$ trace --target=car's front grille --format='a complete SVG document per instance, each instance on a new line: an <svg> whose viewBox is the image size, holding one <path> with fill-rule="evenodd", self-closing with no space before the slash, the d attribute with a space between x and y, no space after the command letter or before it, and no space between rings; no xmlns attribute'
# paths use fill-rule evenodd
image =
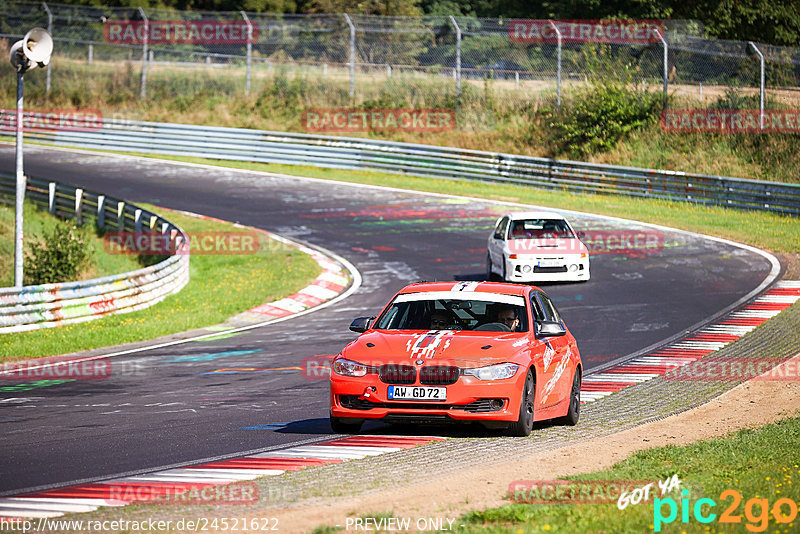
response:
<svg viewBox="0 0 800 534"><path fill-rule="evenodd" d="M426 385L449 385L454 383L457 381L460 374L460 370L458 367L450 366L426 366L420 368L420 383Z"/></svg>
<svg viewBox="0 0 800 534"><path fill-rule="evenodd" d="M395 409L418 410L462 410L473 413L488 413L502 410L505 404L505 399L481 399L465 405L456 405L440 403L388 402L374 402L367 399L363 399L355 395L338 395L339 403L345 408L356 410L369 410L375 408Z"/></svg>
<svg viewBox="0 0 800 534"><path fill-rule="evenodd" d="M382 382L389 384L405 385L410 384L414 384L416 380L416 370L413 366L390 364L381 366L377 371Z"/></svg>

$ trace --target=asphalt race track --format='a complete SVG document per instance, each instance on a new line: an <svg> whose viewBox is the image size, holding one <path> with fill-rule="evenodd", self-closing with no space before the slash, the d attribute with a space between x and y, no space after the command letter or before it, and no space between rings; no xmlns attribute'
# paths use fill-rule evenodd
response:
<svg viewBox="0 0 800 534"><path fill-rule="evenodd" d="M23 489L97 479L245 451L320 440L328 437L328 381L304 378L300 372L274 369L298 365L309 356L334 354L356 336L347 328L352 317L376 313L400 286L418 280L482 280L485 274L486 240L497 216L510 208L488 202L261 174L26 146L25 173L77 185L136 202L147 202L239 222L327 248L351 261L363 275L363 285L352 297L317 312L213 341L195 342L113 358L113 376L102 381L76 381L21 390L0 386L0 493L18 493ZM556 301L579 344L587 371L681 333L723 310L757 287L770 272L771 265L763 256L728 244L668 230L661 235L663 247L640 254L597 254L592 257L592 280L585 284L542 285ZM570 218L577 230L621 232L643 229L636 224L574 214ZM14 146L0 145L0 169L14 171ZM371 424L364 431L387 432L385 425ZM230 373L217 372L232 368L251 369Z"/></svg>

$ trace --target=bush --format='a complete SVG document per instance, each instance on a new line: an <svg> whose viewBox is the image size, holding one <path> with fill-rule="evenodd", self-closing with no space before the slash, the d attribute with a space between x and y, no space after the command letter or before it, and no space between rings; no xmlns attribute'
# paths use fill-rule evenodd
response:
<svg viewBox="0 0 800 534"><path fill-rule="evenodd" d="M551 142L560 153L566 153L573 157L580 158L590 154L610 150L630 132L640 129L657 122L662 106L662 97L660 93L641 90L629 89L623 85L609 84L598 84L586 89L577 91L560 112L551 112L548 123L552 131Z"/></svg>
<svg viewBox="0 0 800 534"><path fill-rule="evenodd" d="M32 243L25 259L24 275L25 285L33 285L73 281L88 262L90 254L88 245L75 226L64 223L58 223L49 234L45 234L43 239Z"/></svg>

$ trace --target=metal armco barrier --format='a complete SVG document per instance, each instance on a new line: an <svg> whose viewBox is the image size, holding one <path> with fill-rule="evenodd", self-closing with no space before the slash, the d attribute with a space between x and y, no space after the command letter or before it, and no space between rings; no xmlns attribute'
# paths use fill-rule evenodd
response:
<svg viewBox="0 0 800 534"><path fill-rule="evenodd" d="M88 321L112 314L131 312L149 307L166 297L181 290L189 282L189 255L181 245L189 240L184 231L160 216L127 202L64 184L27 177L26 199L59 216L74 218L80 222L91 219L100 227L120 231L156 232L169 237L173 250L183 251L152 266L130 272L82 281L31 286L0 288L0 333L19 332ZM13 175L0 173L0 197L14 198L15 179Z"/></svg>
<svg viewBox="0 0 800 534"><path fill-rule="evenodd" d="M800 215L800 185L670 171L578 162L400 142L230 128L118 120L104 120L101 127L82 131L30 132L26 137L59 145L128 152L190 156L215 159L246 161L356 170L376 170L425 177L503 182L554 190L612 194L673 200Z"/></svg>

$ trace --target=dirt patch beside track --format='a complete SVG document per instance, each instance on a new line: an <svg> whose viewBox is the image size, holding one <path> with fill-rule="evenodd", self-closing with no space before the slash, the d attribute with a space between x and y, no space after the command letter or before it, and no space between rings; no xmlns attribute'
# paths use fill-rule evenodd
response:
<svg viewBox="0 0 800 534"><path fill-rule="evenodd" d="M328 498L306 506L297 506L268 512L271 517L278 517L282 532L309 532L319 525L345 525L346 517L360 517L392 511L395 517L417 518L436 517L456 518L465 512L500 506L509 502L503 499L510 483L516 480L546 480L604 469L640 450L667 445L683 445L699 440L726 435L732 431L764 425L792 415L792 407L800 406L800 381L767 381L751 380L740 385L705 404L690 410L608 436L525 457L518 460L473 468L425 483L359 497ZM800 354L792 360L800 365Z"/></svg>

